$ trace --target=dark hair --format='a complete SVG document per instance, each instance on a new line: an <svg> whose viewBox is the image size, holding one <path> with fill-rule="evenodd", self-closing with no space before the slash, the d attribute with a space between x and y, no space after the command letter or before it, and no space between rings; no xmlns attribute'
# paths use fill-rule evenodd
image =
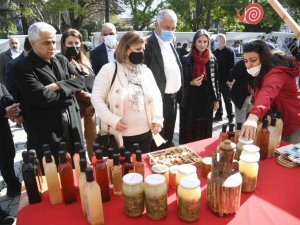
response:
<svg viewBox="0 0 300 225"><path fill-rule="evenodd" d="M256 87L260 88L262 84L262 81L264 77L273 67L278 66L293 67L293 65L290 60L290 58L283 54L276 53L272 53L265 42L260 40L256 40L251 42L245 43L243 47L243 51L244 53L255 52L259 55L261 64L261 69L259 75L255 78L254 85Z"/></svg>
<svg viewBox="0 0 300 225"><path fill-rule="evenodd" d="M28 52L32 49L32 46L31 45L28 37L26 37L24 43L24 50Z"/></svg>
<svg viewBox="0 0 300 225"><path fill-rule="evenodd" d="M211 51L211 45L210 34L204 29L199 29L194 35L192 42L191 50L189 54L191 55L192 54L192 50L197 48L196 47L195 45L197 40L200 36L206 36L208 40L208 44L207 49L209 53L209 58L212 58L213 56L212 52Z"/></svg>

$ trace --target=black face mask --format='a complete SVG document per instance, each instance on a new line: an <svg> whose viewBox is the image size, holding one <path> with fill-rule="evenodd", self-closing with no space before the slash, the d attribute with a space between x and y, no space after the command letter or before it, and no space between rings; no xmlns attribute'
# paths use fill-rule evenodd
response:
<svg viewBox="0 0 300 225"><path fill-rule="evenodd" d="M71 59L77 56L80 52L80 47L77 47L73 46L71 47L66 47L66 51L65 53L67 58L70 59Z"/></svg>
<svg viewBox="0 0 300 225"><path fill-rule="evenodd" d="M133 64L138 65L136 64L141 64L143 60L144 56L144 52L131 52L129 55L129 61Z"/></svg>

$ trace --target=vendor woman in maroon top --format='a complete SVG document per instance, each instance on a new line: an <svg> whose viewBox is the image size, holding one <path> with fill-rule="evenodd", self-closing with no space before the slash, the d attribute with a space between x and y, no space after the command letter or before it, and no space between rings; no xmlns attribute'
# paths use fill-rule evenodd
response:
<svg viewBox="0 0 300 225"><path fill-rule="evenodd" d="M241 130L241 135L254 140L258 120L262 120L263 116L269 111L274 112L281 112L283 123L283 130L282 139L291 143L300 143L300 91L295 80L300 74L300 64L294 59L278 53L271 53L266 45L263 41L257 40L244 44L244 60L248 73L255 77L253 86L254 100L253 105L249 112L250 113Z"/></svg>

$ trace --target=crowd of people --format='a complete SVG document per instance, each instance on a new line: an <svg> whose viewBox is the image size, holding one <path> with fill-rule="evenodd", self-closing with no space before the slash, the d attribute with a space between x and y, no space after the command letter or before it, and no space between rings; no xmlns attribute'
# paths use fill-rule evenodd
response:
<svg viewBox="0 0 300 225"><path fill-rule="evenodd" d="M178 104L180 113L179 130L179 143L183 144L211 137L213 122L223 120L222 96L224 100L228 123L232 123L235 115L236 123L244 123L241 132L244 137L254 139L257 123L269 112L280 112L284 123L283 132L283 139L292 143L300 143L300 91L295 80L300 74L300 65L295 58L270 50L265 42L260 40L244 44L244 59L236 63L234 51L226 45L226 35L218 34L212 51L210 34L202 28L194 34L189 51L185 42L178 52L173 42L178 19L174 11L166 9L159 12L156 18L154 32L146 38L136 31L127 32L118 42L116 27L110 23L103 24L101 31L101 44L90 53L90 59L85 55L82 36L76 29L69 29L64 32L61 39L61 53L56 53L56 31L54 27L44 22L38 22L30 25L24 47L24 51L20 52L20 44L18 38L9 38L10 49L0 54L0 121L0 169L7 186L7 196L12 197L20 194L21 185L16 176L13 165L15 150L8 119L23 125L27 135L27 149L35 149L42 166L43 145L48 143L57 164L61 141L66 142L70 154L74 154L74 142L80 142L88 151L89 159L93 154L93 145L97 137L107 134L113 136L117 144L131 151L134 143L138 143L143 153L174 146L173 139ZM153 140L153 136L160 134L166 142L158 147ZM14 221L6 212L0 210L0 221ZM99 127L96 123L96 115L100 118Z"/></svg>

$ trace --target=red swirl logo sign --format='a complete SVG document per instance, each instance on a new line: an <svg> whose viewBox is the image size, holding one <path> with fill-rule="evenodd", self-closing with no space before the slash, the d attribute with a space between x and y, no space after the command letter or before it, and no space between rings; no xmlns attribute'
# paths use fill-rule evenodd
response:
<svg viewBox="0 0 300 225"><path fill-rule="evenodd" d="M240 12L242 9L237 10L237 18L241 21L248 24L253 24L253 25L257 24L262 20L264 15L264 11L260 4L256 3L255 3L248 5L244 10L244 11L243 15L240 15Z"/></svg>

